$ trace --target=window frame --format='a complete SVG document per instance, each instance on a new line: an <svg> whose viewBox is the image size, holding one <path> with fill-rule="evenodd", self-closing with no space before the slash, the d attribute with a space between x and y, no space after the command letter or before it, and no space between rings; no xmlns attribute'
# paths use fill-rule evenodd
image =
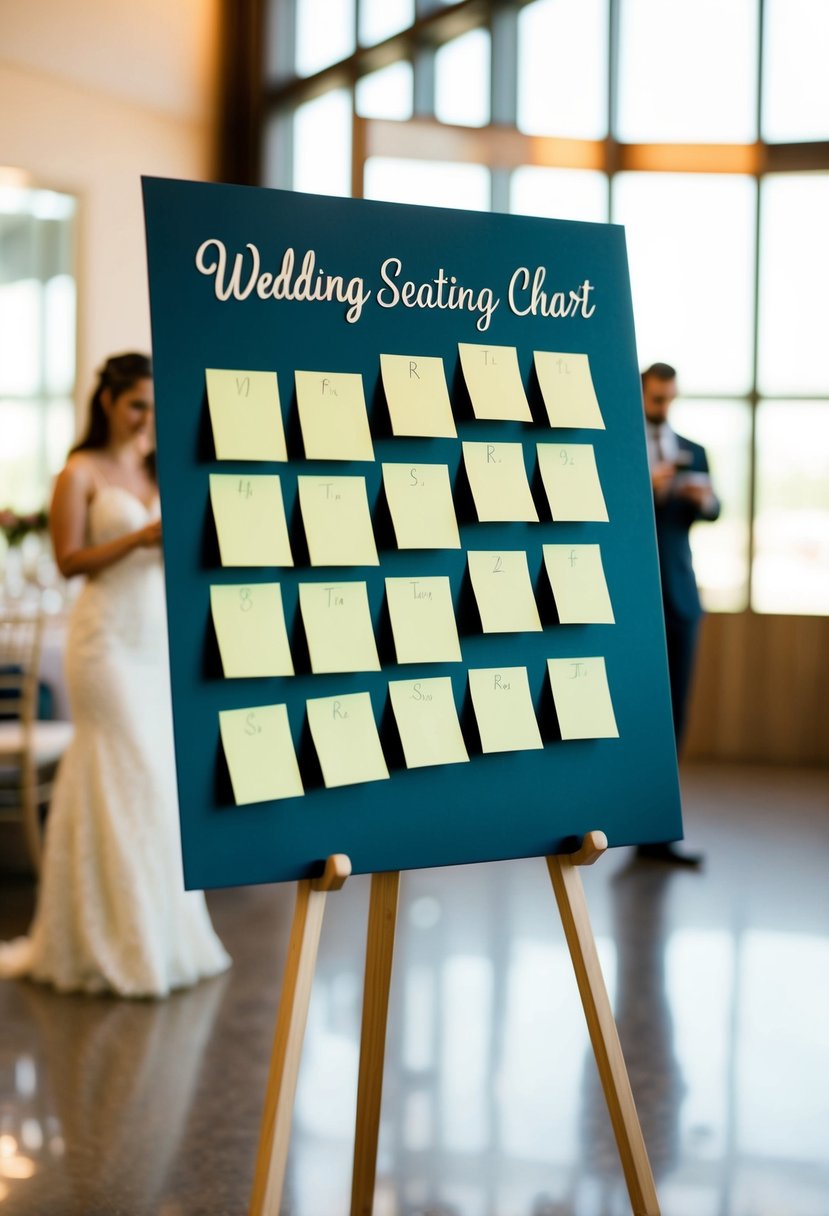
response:
<svg viewBox="0 0 829 1216"><path fill-rule="evenodd" d="M747 394L693 393L694 401L746 401L751 415L749 464L746 604L740 611L751 613L757 498L757 413L761 402L824 400L828 394L761 394L758 387L758 367L763 181L766 175L829 172L829 140L771 143L762 138L766 20L764 0L758 0L756 139L746 144L626 143L616 138L620 66L620 17L623 0L608 0L607 136L592 140L529 135L518 128L518 22L520 11L534 0L416 0L414 23L378 44L367 46L359 43L360 11L365 0L355 0L353 53L308 77L300 77L292 69L291 41L296 27L297 0L250 0L261 6L262 20L270 25L270 44L279 47L279 69L271 82L263 78L259 148L268 122L277 126L277 181L268 183L291 188L291 115L300 105L334 88L349 88L352 104L351 196L363 198L366 163L371 156L481 164L491 172L491 210L510 211L511 174L519 168L594 169L608 178L608 216L613 214L614 180L620 172L655 172L745 175L755 179L756 193L751 369L751 386ZM451 126L435 119L435 53L447 42L477 28L487 28L491 34L490 124L480 127ZM413 117L406 120L367 118L357 113L354 88L362 77L403 58L413 65ZM256 184L263 182L261 163L254 170Z"/></svg>

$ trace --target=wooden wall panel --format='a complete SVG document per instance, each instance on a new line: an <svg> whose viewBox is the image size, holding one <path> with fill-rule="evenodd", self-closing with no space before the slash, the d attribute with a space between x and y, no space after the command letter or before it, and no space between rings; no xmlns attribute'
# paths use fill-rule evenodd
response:
<svg viewBox="0 0 829 1216"><path fill-rule="evenodd" d="M710 615L703 622L684 758L779 763L829 765L829 618L769 616L747 613Z"/></svg>

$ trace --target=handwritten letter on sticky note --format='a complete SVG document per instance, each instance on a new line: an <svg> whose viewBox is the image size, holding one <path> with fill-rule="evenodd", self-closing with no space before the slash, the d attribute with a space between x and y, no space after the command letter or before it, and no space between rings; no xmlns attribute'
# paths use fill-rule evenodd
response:
<svg viewBox="0 0 829 1216"><path fill-rule="evenodd" d="M598 429L605 429L593 383L587 355L535 351L534 356L535 368L551 427Z"/></svg>
<svg viewBox="0 0 829 1216"><path fill-rule="evenodd" d="M374 456L366 409L361 374L296 371L295 378L298 409L306 459L357 460L373 461Z"/></svg>
<svg viewBox="0 0 829 1216"><path fill-rule="evenodd" d="M525 667L469 669L469 686L483 752L487 753L542 749L543 745L534 711Z"/></svg>
<svg viewBox="0 0 829 1216"><path fill-rule="evenodd" d="M390 699L402 745L407 769L468 761L468 755L458 719L450 677L439 677L410 681L389 681Z"/></svg>
<svg viewBox="0 0 829 1216"><path fill-rule="evenodd" d="M463 441L464 463L479 522L508 522L513 521L538 522L538 515L529 486L524 460L522 443L492 443Z"/></svg>
<svg viewBox="0 0 829 1216"><path fill-rule="evenodd" d="M608 522L608 514L598 474L593 446L589 444L568 444L564 445L539 443L537 447L540 472L554 521L568 521Z"/></svg>
<svg viewBox="0 0 829 1216"><path fill-rule="evenodd" d="M461 547L447 465L428 464L394 464L384 463L382 467L384 488L393 524L398 549L456 549Z"/></svg>
<svg viewBox="0 0 829 1216"><path fill-rule="evenodd" d="M224 460L288 461L276 373L219 369L207 369L205 373L209 409L217 459Z"/></svg>
<svg viewBox="0 0 829 1216"><path fill-rule="evenodd" d="M210 474L210 496L223 566L293 566L279 475L240 475Z"/></svg>
<svg viewBox="0 0 829 1216"><path fill-rule="evenodd" d="M235 803L241 805L303 795L304 791L291 735L286 706L281 704L254 708L223 711L219 713L221 738L231 780Z"/></svg>
<svg viewBox="0 0 829 1216"><path fill-rule="evenodd" d="M560 623L614 623L614 616L603 569L600 546L596 544L580 545L556 545L543 545L544 561L555 601Z"/></svg>
<svg viewBox="0 0 829 1216"><path fill-rule="evenodd" d="M608 684L604 657L588 657L577 659L548 659L548 670L562 739L567 740L619 737Z"/></svg>
<svg viewBox="0 0 829 1216"><path fill-rule="evenodd" d="M307 700L308 723L321 768L326 789L388 778L389 774L381 746L369 694L365 692Z"/></svg>
<svg viewBox="0 0 829 1216"><path fill-rule="evenodd" d="M312 672L316 674L381 670L373 631L365 582L345 582L341 583L299 583L299 602L309 650Z"/></svg>
<svg viewBox="0 0 829 1216"><path fill-rule="evenodd" d="M286 628L280 584L255 584L251 585L212 585L210 589L211 610L225 677L292 676L294 672Z"/></svg>
<svg viewBox="0 0 829 1216"><path fill-rule="evenodd" d="M456 438L456 432L442 359L438 357L421 357L380 354L381 373L394 435L416 437L437 437Z"/></svg>
<svg viewBox="0 0 829 1216"><path fill-rule="evenodd" d="M520 373L516 347L459 343L459 353L465 381L476 418L481 419L532 422L532 417Z"/></svg>
<svg viewBox="0 0 829 1216"><path fill-rule="evenodd" d="M417 578L393 577L385 579L387 600L398 663L458 662L462 660L449 579L443 576Z"/></svg>
<svg viewBox="0 0 829 1216"><path fill-rule="evenodd" d="M467 555L470 577L484 633L541 631L542 627L529 575L527 556L524 551L469 551Z"/></svg>
<svg viewBox="0 0 829 1216"><path fill-rule="evenodd" d="M309 553L312 566L335 566L379 565L379 560L372 528L364 477L304 476L298 476L298 494Z"/></svg>

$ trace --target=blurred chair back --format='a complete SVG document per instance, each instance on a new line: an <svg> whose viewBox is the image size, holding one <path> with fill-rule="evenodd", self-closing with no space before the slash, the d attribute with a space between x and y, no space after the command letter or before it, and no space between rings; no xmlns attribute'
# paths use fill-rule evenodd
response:
<svg viewBox="0 0 829 1216"><path fill-rule="evenodd" d="M41 856L41 835L40 808L49 804L57 764L72 736L71 723L39 720L37 716L39 671L44 619L41 613L32 614L0 616L0 821L16 820L22 823L29 853L35 872L39 872Z"/></svg>

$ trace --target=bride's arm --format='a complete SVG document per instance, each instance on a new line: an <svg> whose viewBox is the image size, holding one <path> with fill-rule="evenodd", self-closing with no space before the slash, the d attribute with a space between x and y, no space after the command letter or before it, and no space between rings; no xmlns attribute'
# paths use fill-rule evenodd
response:
<svg viewBox="0 0 829 1216"><path fill-rule="evenodd" d="M118 562L138 548L159 545L161 537L161 521L157 520L143 528L98 545L85 545L88 508L92 492L91 474L76 461L70 461L58 477L55 485L50 512L50 529L55 559L61 574L68 578L80 574L93 574Z"/></svg>

